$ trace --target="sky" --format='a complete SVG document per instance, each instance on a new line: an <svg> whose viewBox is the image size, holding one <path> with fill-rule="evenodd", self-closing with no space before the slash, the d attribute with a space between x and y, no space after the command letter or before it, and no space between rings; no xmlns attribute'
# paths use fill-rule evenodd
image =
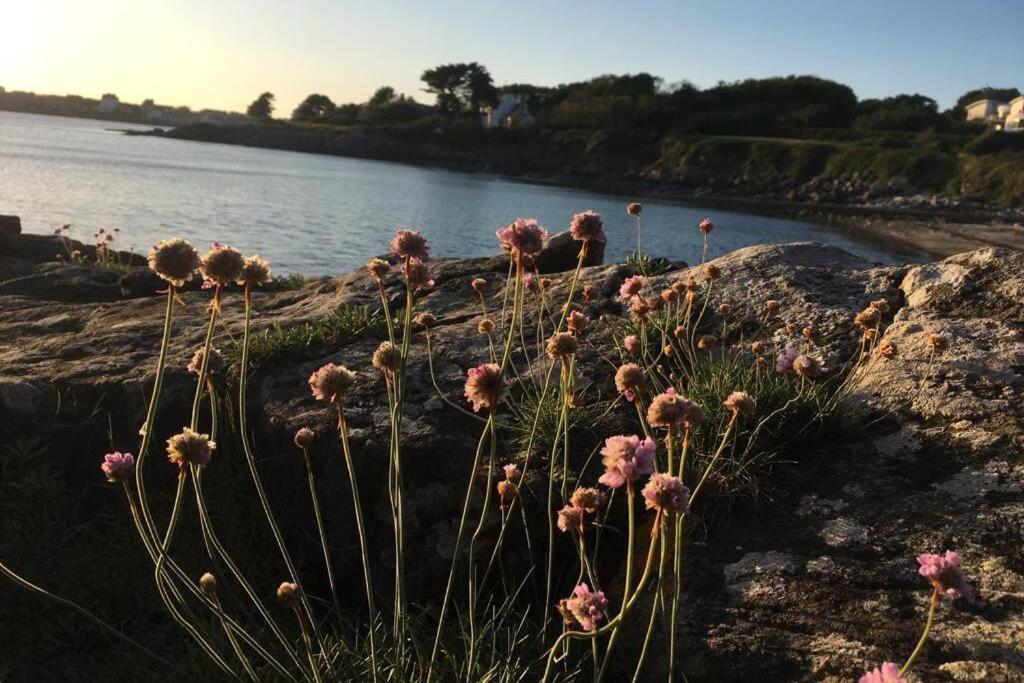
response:
<svg viewBox="0 0 1024 683"><path fill-rule="evenodd" d="M815 0L708 0L700 3L683 0L521 0L517 2L414 0L0 0L0 86L15 90L97 97L110 91L129 103L151 98L162 104L240 110L266 89L277 95L278 115L285 115L308 94L319 91L337 102L364 102L378 86L387 85L429 103L418 78L424 69L446 62L477 61L487 66L497 84L519 82L549 85L586 79L599 74L647 71L670 82L686 79L702 87L737 79L809 73L849 84L861 99L916 92L935 98L944 109L967 90L986 85L1024 87L1018 50L1024 30L1024 3L1020 0Z"/></svg>

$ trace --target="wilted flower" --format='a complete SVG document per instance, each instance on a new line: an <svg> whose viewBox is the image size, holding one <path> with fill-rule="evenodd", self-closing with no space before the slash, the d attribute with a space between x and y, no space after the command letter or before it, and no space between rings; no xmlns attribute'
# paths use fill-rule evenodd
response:
<svg viewBox="0 0 1024 683"><path fill-rule="evenodd" d="M312 373L308 381L314 399L332 402L341 400L344 395L351 389L355 382L356 375L345 367L332 363L328 363Z"/></svg>
<svg viewBox="0 0 1024 683"><path fill-rule="evenodd" d="M874 308L879 311L879 313L883 314L887 313L890 309L888 301L885 299L881 299L870 302L870 307Z"/></svg>
<svg viewBox="0 0 1024 683"><path fill-rule="evenodd" d="M630 335L625 338L623 344L627 352L635 354L640 352L641 346L641 340L635 335Z"/></svg>
<svg viewBox="0 0 1024 683"><path fill-rule="evenodd" d="M880 310L872 306L869 306L857 314L854 319L854 325L861 329L874 327L880 321Z"/></svg>
<svg viewBox="0 0 1024 683"><path fill-rule="evenodd" d="M607 605L607 599L602 591L592 592L586 583L581 583L574 589L573 594L565 603L565 608L575 619L584 631L592 631L596 630L598 622L604 618L604 610Z"/></svg>
<svg viewBox="0 0 1024 683"><path fill-rule="evenodd" d="M796 357L792 362L792 371L798 376L810 379L816 379L822 370L820 363L814 358L810 356L801 354Z"/></svg>
<svg viewBox="0 0 1024 683"><path fill-rule="evenodd" d="M503 470L506 478L510 481L517 482L522 478L522 473L514 462L503 465Z"/></svg>
<svg viewBox="0 0 1024 683"><path fill-rule="evenodd" d="M907 683L909 682L900 675L900 668L896 663L890 662L884 662L881 667L869 671L859 678L858 683Z"/></svg>
<svg viewBox="0 0 1024 683"><path fill-rule="evenodd" d="M508 478L497 483L497 491L499 496L501 509L507 509L518 496L518 487L516 483Z"/></svg>
<svg viewBox="0 0 1024 683"><path fill-rule="evenodd" d="M401 350L389 341L383 341L374 352L372 356L372 365L376 368L388 373L393 373L401 367L402 357Z"/></svg>
<svg viewBox="0 0 1024 683"><path fill-rule="evenodd" d="M201 592L208 598L215 601L217 600L217 581L215 577L212 573L206 572L200 578L198 584Z"/></svg>
<svg viewBox="0 0 1024 683"><path fill-rule="evenodd" d="M201 258L200 270L204 278L211 281L216 285L227 286L239 279L244 265L244 260L240 252L232 247L216 245Z"/></svg>
<svg viewBox="0 0 1024 683"><path fill-rule="evenodd" d="M546 290L550 288L552 284L552 280L549 278L541 277L538 282L541 289Z"/></svg>
<svg viewBox="0 0 1024 683"><path fill-rule="evenodd" d="M671 344L666 344L663 348L663 352L665 356L669 356L669 357L673 356L675 352Z"/></svg>
<svg viewBox="0 0 1024 683"><path fill-rule="evenodd" d="M428 330L436 324L436 318L431 312L423 312L415 316L413 323L417 326Z"/></svg>
<svg viewBox="0 0 1024 683"><path fill-rule="evenodd" d="M969 597L974 593L973 588L966 580L960 568L961 562L960 556L955 552L947 550L944 555L930 554L922 554L917 557L919 564L919 574L931 582L935 589L953 599L965 596Z"/></svg>
<svg viewBox="0 0 1024 683"><path fill-rule="evenodd" d="M698 339L698 348L702 350L712 350L716 347L718 340L715 336L706 334L700 336Z"/></svg>
<svg viewBox="0 0 1024 683"><path fill-rule="evenodd" d="M760 341L754 341L751 345L751 352L756 355L759 355L763 353L765 346L764 342Z"/></svg>
<svg viewBox="0 0 1024 683"><path fill-rule="evenodd" d="M801 333L803 337L807 340L812 342L818 339L819 335L817 328L813 324L809 324L803 328Z"/></svg>
<svg viewBox="0 0 1024 683"><path fill-rule="evenodd" d="M948 347L948 340L944 335L937 333L931 333L928 337L927 343L934 353L938 354L944 352Z"/></svg>
<svg viewBox="0 0 1024 683"><path fill-rule="evenodd" d="M704 218L699 224L698 228L704 235L708 235L713 229L714 225L710 218Z"/></svg>
<svg viewBox="0 0 1024 683"><path fill-rule="evenodd" d="M589 514L597 514L604 505L606 500L605 493L596 488L587 487L585 488L579 488L574 491L570 499L571 504Z"/></svg>
<svg viewBox="0 0 1024 683"><path fill-rule="evenodd" d="M589 304L598 294L598 290L596 286L592 284L589 284L583 287L582 293L583 295L583 300L585 304Z"/></svg>
<svg viewBox="0 0 1024 683"><path fill-rule="evenodd" d="M553 359L564 359L576 353L578 346L578 340L574 335L568 332L561 332L553 335L548 339L546 350L548 356Z"/></svg>
<svg viewBox="0 0 1024 683"><path fill-rule="evenodd" d="M606 471L599 479L600 483L611 488L618 488L628 482L653 473L656 443L649 437L641 441L638 435L607 437L601 451L603 464Z"/></svg>
<svg viewBox="0 0 1024 683"><path fill-rule="evenodd" d="M580 508L573 505L566 505L558 512L557 523L558 528L564 532L576 531L581 532L583 528L583 519L584 511Z"/></svg>
<svg viewBox="0 0 1024 683"><path fill-rule="evenodd" d="M721 269L717 266L713 264L708 264L704 266L703 272L706 277L710 280L714 280L721 276Z"/></svg>
<svg viewBox="0 0 1024 683"><path fill-rule="evenodd" d="M673 388L666 392L658 395L653 398L647 412L648 423L653 427L669 428L682 422L686 416L689 401L676 394Z"/></svg>
<svg viewBox="0 0 1024 683"><path fill-rule="evenodd" d="M500 367L496 364L483 364L475 368L470 368L467 372L467 380L465 384L465 396L473 405L473 411L478 412L482 406L491 409L502 399L506 390Z"/></svg>
<svg viewBox="0 0 1024 683"><path fill-rule="evenodd" d="M587 241L592 240L600 242L606 242L606 237L603 227L603 222L598 214L590 210L584 212L575 214L571 221L569 229L570 233L574 240L581 241Z"/></svg>
<svg viewBox="0 0 1024 683"><path fill-rule="evenodd" d="M411 259L402 264L401 272L414 287L431 286L435 283L430 276L429 270L425 263L419 259Z"/></svg>
<svg viewBox="0 0 1024 683"><path fill-rule="evenodd" d="M723 404L726 408L738 416L748 417L754 415L755 404L753 399L747 392L737 391L729 395Z"/></svg>
<svg viewBox="0 0 1024 683"><path fill-rule="evenodd" d="M660 295L662 300L666 303L672 303L678 299L678 292L670 288L666 288L661 291Z"/></svg>
<svg viewBox="0 0 1024 683"><path fill-rule="evenodd" d="M429 252L430 248L427 241L420 232L407 229L398 229L395 233L394 237L390 245L392 252L403 259L415 259L421 261L429 260Z"/></svg>
<svg viewBox="0 0 1024 683"><path fill-rule="evenodd" d="M543 248L548 236L547 231L534 219L517 218L514 222L496 232L502 250L529 256L539 254Z"/></svg>
<svg viewBox="0 0 1024 683"><path fill-rule="evenodd" d="M187 427L180 433L173 436L167 440L167 446L168 460L182 468L190 465L197 467L206 465L211 461L212 452L216 447L215 443L209 439L209 435L196 432Z"/></svg>
<svg viewBox="0 0 1024 683"><path fill-rule="evenodd" d="M627 213L630 215L636 216L640 214L642 209L641 204L634 202L632 202L627 205Z"/></svg>
<svg viewBox="0 0 1024 683"><path fill-rule="evenodd" d="M373 258L365 265L373 277L379 281L383 280L391 270L391 264L386 260L379 258Z"/></svg>
<svg viewBox="0 0 1024 683"><path fill-rule="evenodd" d="M536 292L540 292L540 284L538 278L532 273L527 273L523 278L523 283L526 290Z"/></svg>
<svg viewBox="0 0 1024 683"><path fill-rule="evenodd" d="M211 346L209 350L209 356L207 362L207 373L211 375L218 374L224 371L226 364L222 354L215 347ZM201 370L206 349L204 345L197 348L193 356L186 369L190 373L199 375Z"/></svg>
<svg viewBox="0 0 1024 683"><path fill-rule="evenodd" d="M615 384L618 391L626 396L627 400L632 401L636 393L642 391L646 386L646 379L640 366L634 363L628 363L621 366L617 371L615 377Z"/></svg>
<svg viewBox="0 0 1024 683"><path fill-rule="evenodd" d="M105 475L108 482L113 483L120 483L126 481L133 474L135 465L134 458L131 453L112 452L104 455L104 461L101 465L101 469Z"/></svg>
<svg viewBox="0 0 1024 683"><path fill-rule="evenodd" d="M576 310L570 312L567 321L568 328L575 334L578 335L584 331L590 322L588 317Z"/></svg>
<svg viewBox="0 0 1024 683"><path fill-rule="evenodd" d="M793 363L800 354L798 349L792 348L788 348L781 351L776 360L775 369L776 372L786 374L793 372Z"/></svg>
<svg viewBox="0 0 1024 683"><path fill-rule="evenodd" d="M776 300L767 300L765 305L767 310L771 313L777 312L780 307L780 302Z"/></svg>
<svg viewBox="0 0 1024 683"><path fill-rule="evenodd" d="M877 350L878 354L888 359L895 358L898 354L898 347L895 342L888 339L883 339L879 344Z"/></svg>
<svg viewBox="0 0 1024 683"><path fill-rule="evenodd" d="M487 281L482 278L474 278L471 282L471 287L478 293L482 293L486 287Z"/></svg>
<svg viewBox="0 0 1024 683"><path fill-rule="evenodd" d="M251 288L264 285L270 282L271 278L271 270L268 262L257 255L253 255L244 259L244 264L240 275L237 284Z"/></svg>
<svg viewBox="0 0 1024 683"><path fill-rule="evenodd" d="M159 243L152 248L148 255L149 266L159 277L175 286L182 286L186 281L190 280L199 267L200 263L199 255L193 246L186 240L179 238L173 238Z"/></svg>
<svg viewBox="0 0 1024 683"><path fill-rule="evenodd" d="M661 473L654 473L642 491L646 508L659 510L668 513L684 513L688 510L689 489L682 482L680 478Z"/></svg>
<svg viewBox="0 0 1024 683"><path fill-rule="evenodd" d="M619 294L621 300L626 301L630 300L633 297L640 294L643 288L644 281L642 277L637 275L625 279L620 288Z"/></svg>
<svg viewBox="0 0 1024 683"><path fill-rule="evenodd" d="M300 588L296 583L288 582L282 582L277 590L277 599L283 606L297 609L300 604Z"/></svg>
<svg viewBox="0 0 1024 683"><path fill-rule="evenodd" d="M315 433L307 427L302 427L294 434L294 443L300 448L307 449L312 446L315 440Z"/></svg>
<svg viewBox="0 0 1024 683"><path fill-rule="evenodd" d="M477 331L481 334L493 334L495 327L494 321L489 318L484 317L479 319L477 326Z"/></svg>

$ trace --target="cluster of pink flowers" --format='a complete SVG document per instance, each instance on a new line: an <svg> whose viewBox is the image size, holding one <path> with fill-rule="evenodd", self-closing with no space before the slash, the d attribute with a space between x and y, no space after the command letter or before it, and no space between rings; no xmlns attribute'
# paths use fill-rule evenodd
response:
<svg viewBox="0 0 1024 683"><path fill-rule="evenodd" d="M590 210L573 215L569 229L570 233L574 240L581 241L588 241L592 240L600 242L606 242L606 237L600 215Z"/></svg>
<svg viewBox="0 0 1024 683"><path fill-rule="evenodd" d="M641 477L649 475L654 471L655 442L649 437L642 440L636 435L621 435L607 438L601 451L603 464L606 471L599 479L600 483L611 488L621 487L628 481L635 481Z"/></svg>
<svg viewBox="0 0 1024 683"><path fill-rule="evenodd" d="M793 362L800 355L799 350L792 348L787 348L780 353L776 359L775 368L775 372L780 373L787 374L792 372Z"/></svg>
<svg viewBox="0 0 1024 683"><path fill-rule="evenodd" d="M427 241L420 232L407 229L398 229L395 234L390 246L393 253L403 259L415 259L421 261L428 261L430 248Z"/></svg>
<svg viewBox="0 0 1024 683"><path fill-rule="evenodd" d="M534 219L517 218L514 222L496 232L501 248L505 251L521 255L532 256L539 254L543 248L549 233Z"/></svg>
<svg viewBox="0 0 1024 683"><path fill-rule="evenodd" d="M900 674L900 669L898 665L892 662L884 662L880 667L870 671L860 677L859 683L909 683Z"/></svg>
<svg viewBox="0 0 1024 683"><path fill-rule="evenodd" d="M350 390L355 383L355 374L343 366L332 363L328 363L310 374L308 381L313 397L318 400L322 400L331 402L338 401Z"/></svg>
<svg viewBox="0 0 1024 683"><path fill-rule="evenodd" d="M105 475L108 482L115 483L120 483L125 481L133 474L135 465L133 455L129 453L114 452L104 455L104 461L101 465L101 469Z"/></svg>
<svg viewBox="0 0 1024 683"><path fill-rule="evenodd" d="M918 556L919 568L919 574L926 579L940 592L953 599L964 597L970 597L974 592L973 588L966 580L960 568L961 562L960 556L955 552L947 550L944 555L926 553Z"/></svg>
<svg viewBox="0 0 1024 683"><path fill-rule="evenodd" d="M619 295L621 300L625 302L630 300L641 293L644 285L644 280L639 274L625 279L620 288Z"/></svg>
<svg viewBox="0 0 1024 683"><path fill-rule="evenodd" d="M671 476L661 473L654 473L642 491L646 508L658 510L668 513L687 513L690 492L679 477Z"/></svg>
<svg viewBox="0 0 1024 683"><path fill-rule="evenodd" d="M506 388L500 367L496 364L483 364L475 368L470 368L467 372L467 379L464 390L466 398L472 403L474 412L478 412L482 408L493 409L501 400L506 392Z"/></svg>
<svg viewBox="0 0 1024 683"><path fill-rule="evenodd" d="M573 619L578 623L583 630L588 632L596 630L598 622L604 619L604 611L608 603L603 591L591 591L587 583L581 583L575 588L571 597L560 602L559 610L566 621Z"/></svg>

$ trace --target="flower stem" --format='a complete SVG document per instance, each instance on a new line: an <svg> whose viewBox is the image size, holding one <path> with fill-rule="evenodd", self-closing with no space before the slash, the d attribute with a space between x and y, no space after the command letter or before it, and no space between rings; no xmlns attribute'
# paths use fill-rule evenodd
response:
<svg viewBox="0 0 1024 683"><path fill-rule="evenodd" d="M341 620L342 614L327 540L320 507L315 479L308 448L304 447L302 449L306 465L308 484L312 501L319 535L324 556L325 567L337 617Z"/></svg>
<svg viewBox="0 0 1024 683"><path fill-rule="evenodd" d="M925 628L915 648L899 672L901 677L907 672L916 658L923 649L932 626L935 613L939 598L939 590L936 586L933 590L927 615Z"/></svg>

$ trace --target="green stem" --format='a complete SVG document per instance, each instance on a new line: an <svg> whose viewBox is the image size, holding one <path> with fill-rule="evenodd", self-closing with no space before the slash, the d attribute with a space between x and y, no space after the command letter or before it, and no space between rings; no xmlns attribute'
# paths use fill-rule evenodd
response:
<svg viewBox="0 0 1024 683"><path fill-rule="evenodd" d="M922 650L926 642L933 623L934 616L939 598L939 590L936 585L933 590L928 611L925 628L915 648L899 672L901 677L907 672L916 658Z"/></svg>
<svg viewBox="0 0 1024 683"><path fill-rule="evenodd" d="M493 482L494 470L496 466L497 438L496 437L495 422L492 418L489 422L490 438L490 454L487 469L487 479L482 511L478 524L470 540L469 553L469 594L468 611L470 627L468 667L468 677L472 679L475 666L475 647L476 643L475 616L475 599L476 595L475 578L476 573L475 560L475 547L477 540L485 525L489 512Z"/></svg>
<svg viewBox="0 0 1024 683"><path fill-rule="evenodd" d="M337 617L341 621L342 615L328 544L320 507L315 479L308 448L302 448L306 466L308 484L315 515L318 532L323 552L326 571Z"/></svg>

